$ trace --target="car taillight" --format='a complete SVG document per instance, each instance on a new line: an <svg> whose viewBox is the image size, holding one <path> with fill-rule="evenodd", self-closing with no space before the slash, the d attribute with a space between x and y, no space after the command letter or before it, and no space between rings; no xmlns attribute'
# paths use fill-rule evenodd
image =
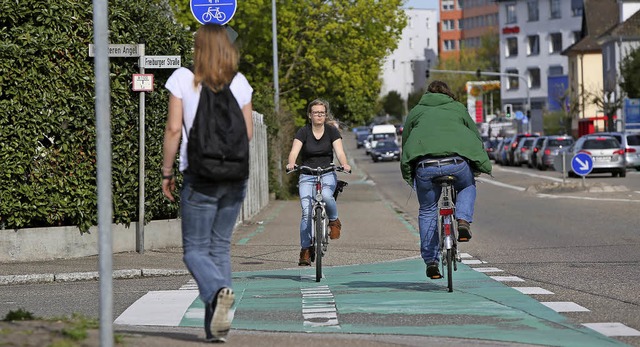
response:
<svg viewBox="0 0 640 347"><path fill-rule="evenodd" d="M525 147L522 147L521 149L521 153L522 151L523 153L527 151L529 149Z"/></svg>
<svg viewBox="0 0 640 347"><path fill-rule="evenodd" d="M579 153L585 153L589 155L590 155L592 154L588 151L584 150L580 150Z"/></svg>
<svg viewBox="0 0 640 347"><path fill-rule="evenodd" d="M620 149L615 151L614 150L613 154L624 155L625 151L626 150Z"/></svg>
<svg viewBox="0 0 640 347"><path fill-rule="evenodd" d="M517 143L514 143L510 146L514 149L517 147Z"/></svg>
<svg viewBox="0 0 640 347"><path fill-rule="evenodd" d="M634 148L628 148L624 150L626 151L624 152L629 153L636 153L636 149Z"/></svg>
<svg viewBox="0 0 640 347"><path fill-rule="evenodd" d="M534 148L533 151L535 153L536 153L540 150L538 148Z"/></svg>
<svg viewBox="0 0 640 347"><path fill-rule="evenodd" d="M551 153L550 149L545 149L544 154L546 155L550 155Z"/></svg>

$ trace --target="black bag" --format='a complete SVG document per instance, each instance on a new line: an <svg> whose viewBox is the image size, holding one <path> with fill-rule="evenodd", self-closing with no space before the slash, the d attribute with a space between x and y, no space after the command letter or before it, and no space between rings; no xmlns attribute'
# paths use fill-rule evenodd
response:
<svg viewBox="0 0 640 347"><path fill-rule="evenodd" d="M249 175L249 144L245 120L242 112L228 85L218 92L214 92L203 83L199 102L193 125L188 133L187 152L188 165L186 173L193 176L194 180L200 183L238 181L247 179Z"/></svg>

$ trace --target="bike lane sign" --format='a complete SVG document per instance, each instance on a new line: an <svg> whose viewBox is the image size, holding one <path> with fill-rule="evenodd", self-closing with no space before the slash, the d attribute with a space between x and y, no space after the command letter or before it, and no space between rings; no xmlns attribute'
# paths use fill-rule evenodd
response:
<svg viewBox="0 0 640 347"><path fill-rule="evenodd" d="M574 173L581 176L586 176L592 171L593 167L593 159L589 154L585 153L578 153L574 155L571 161L571 166Z"/></svg>
<svg viewBox="0 0 640 347"><path fill-rule="evenodd" d="M206 24L209 23L223 25L229 22L235 14L237 7L237 0L190 0L190 6L192 14L197 21L202 24Z"/></svg>

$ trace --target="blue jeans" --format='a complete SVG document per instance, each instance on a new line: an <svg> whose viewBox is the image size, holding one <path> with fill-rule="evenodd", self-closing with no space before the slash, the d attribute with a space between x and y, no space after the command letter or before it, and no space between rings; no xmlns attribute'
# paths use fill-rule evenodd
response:
<svg viewBox="0 0 640 347"><path fill-rule="evenodd" d="M210 195L205 195L194 190L186 175L181 193L182 234L183 250L183 261L197 283L201 300L206 303L210 303L218 290L224 287L231 287L232 278L230 257L232 233L245 196L247 181L243 181L222 183L212 189Z"/></svg>
<svg viewBox="0 0 640 347"><path fill-rule="evenodd" d="M441 187L433 184L431 180L436 176L451 175L456 177L456 181L454 187L457 193L455 207L456 207L455 218L465 220L471 223L473 216L476 193L475 179L467 161L460 162L462 163L439 166L416 167L415 171L416 175L414 181L418 200L420 205L418 218L421 243L421 255L425 262L427 263L439 260L439 236L436 231L438 214L437 204L441 194Z"/></svg>
<svg viewBox="0 0 640 347"><path fill-rule="evenodd" d="M312 204L315 191L315 176L305 174L301 174L299 178L299 193L302 210L302 214L300 226L300 242L301 248L307 248L311 247ZM325 207L328 219L332 221L338 218L338 214L336 202L333 196L337 183L337 176L335 172L330 172L321 175L323 200L326 204Z"/></svg>

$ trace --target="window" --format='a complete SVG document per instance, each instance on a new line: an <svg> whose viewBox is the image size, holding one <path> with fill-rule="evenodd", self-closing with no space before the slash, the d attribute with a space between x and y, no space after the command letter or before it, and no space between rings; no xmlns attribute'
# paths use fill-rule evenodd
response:
<svg viewBox="0 0 640 347"><path fill-rule="evenodd" d="M429 18L426 18L426 28L430 28L430 25Z"/></svg>
<svg viewBox="0 0 640 347"><path fill-rule="evenodd" d="M515 76L508 76L507 78L507 82L506 89L509 90L517 90L519 87L519 78ZM514 69L509 69L505 71L505 72L509 74L518 74L518 70Z"/></svg>
<svg viewBox="0 0 640 347"><path fill-rule="evenodd" d="M459 20L457 21L458 23L458 29L460 30L464 29L463 24L463 20Z"/></svg>
<svg viewBox="0 0 640 347"><path fill-rule="evenodd" d="M454 10L454 0L442 0L442 9L443 11L447 11Z"/></svg>
<svg viewBox="0 0 640 347"><path fill-rule="evenodd" d="M527 36L528 44L528 49L527 54L530 56L534 56L539 55L540 51L539 50L539 36L537 35Z"/></svg>
<svg viewBox="0 0 640 347"><path fill-rule="evenodd" d="M549 69L548 75L551 76L558 76L563 75L563 67L561 66L557 66L550 66Z"/></svg>
<svg viewBox="0 0 640 347"><path fill-rule="evenodd" d="M550 34L549 51L551 53L557 53L561 52L562 48L562 34L560 33L552 33Z"/></svg>
<svg viewBox="0 0 640 347"><path fill-rule="evenodd" d="M454 20L443 20L442 25L442 30L444 31L448 31L455 30Z"/></svg>
<svg viewBox="0 0 640 347"><path fill-rule="evenodd" d="M571 0L571 6L572 16L577 17L582 16L583 12L584 5L583 4L583 0Z"/></svg>
<svg viewBox="0 0 640 347"><path fill-rule="evenodd" d="M528 16L528 21L530 22L534 22L539 20L539 15L538 0L530 0L527 2Z"/></svg>
<svg viewBox="0 0 640 347"><path fill-rule="evenodd" d="M581 31L574 31L572 32L573 40L572 44L573 44L581 40L582 39L582 35Z"/></svg>
<svg viewBox="0 0 640 347"><path fill-rule="evenodd" d="M392 69L395 70L396 66L396 61L394 60L396 59L392 60Z"/></svg>
<svg viewBox="0 0 640 347"><path fill-rule="evenodd" d="M511 38L507 38L505 56L508 57L516 57L518 54L518 49L517 38L515 37L509 37Z"/></svg>
<svg viewBox="0 0 640 347"><path fill-rule="evenodd" d="M529 78L529 87L533 89L537 89L541 87L540 69L536 67L537 68L531 68L528 70Z"/></svg>
<svg viewBox="0 0 640 347"><path fill-rule="evenodd" d="M561 13L560 0L549 0L550 8L550 18L553 19L557 19L561 18Z"/></svg>
<svg viewBox="0 0 640 347"><path fill-rule="evenodd" d="M443 49L444 51L448 51L455 50L455 41L453 40L444 40L443 45Z"/></svg>
<svg viewBox="0 0 640 347"><path fill-rule="evenodd" d="M517 17L515 4L511 3L513 4L509 4L505 5L506 20L506 24L512 24L517 23Z"/></svg>
<svg viewBox="0 0 640 347"><path fill-rule="evenodd" d="M410 49L414 48L413 39L414 38L409 38L409 48L412 48Z"/></svg>

